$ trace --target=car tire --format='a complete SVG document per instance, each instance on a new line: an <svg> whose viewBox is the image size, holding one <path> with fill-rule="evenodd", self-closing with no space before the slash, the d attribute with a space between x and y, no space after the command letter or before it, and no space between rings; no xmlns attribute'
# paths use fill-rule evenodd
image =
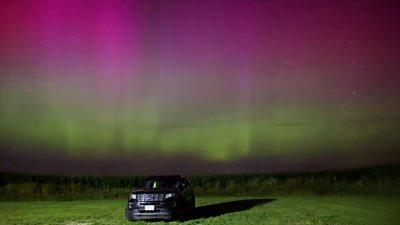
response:
<svg viewBox="0 0 400 225"><path fill-rule="evenodd" d="M194 208L194 203L188 203L190 204L186 205L184 210L182 214L182 218L185 220L189 220L192 219L193 215L194 215L194 211L195 207Z"/></svg>
<svg viewBox="0 0 400 225"><path fill-rule="evenodd" d="M195 196L193 196L192 201L191 203L190 201L189 209L190 210L188 210L190 214L193 214L195 211Z"/></svg>
<svg viewBox="0 0 400 225"><path fill-rule="evenodd" d="M125 210L125 216L128 221L133 222L137 220L133 217L132 211L127 208Z"/></svg>

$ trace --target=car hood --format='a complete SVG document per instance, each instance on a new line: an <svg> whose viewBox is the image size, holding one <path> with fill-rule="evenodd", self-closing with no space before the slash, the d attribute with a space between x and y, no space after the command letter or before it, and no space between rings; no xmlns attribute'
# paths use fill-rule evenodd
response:
<svg viewBox="0 0 400 225"><path fill-rule="evenodd" d="M155 189L151 188L139 188L135 190L134 189L134 193L140 193L138 194L143 193L172 193L170 192L174 193L179 191L179 189L175 188L159 188Z"/></svg>

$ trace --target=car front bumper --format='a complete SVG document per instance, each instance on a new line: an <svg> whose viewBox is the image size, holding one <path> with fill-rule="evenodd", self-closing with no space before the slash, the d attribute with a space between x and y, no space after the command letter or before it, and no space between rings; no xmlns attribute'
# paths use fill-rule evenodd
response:
<svg viewBox="0 0 400 225"><path fill-rule="evenodd" d="M150 204L146 204L135 202L129 202L128 204L127 211L126 213L130 214L134 220L145 220L156 219L169 220L175 218L178 213L177 206L175 201L171 202L160 202L155 204L151 204L154 206L154 210L150 210L150 211L145 210L145 206Z"/></svg>

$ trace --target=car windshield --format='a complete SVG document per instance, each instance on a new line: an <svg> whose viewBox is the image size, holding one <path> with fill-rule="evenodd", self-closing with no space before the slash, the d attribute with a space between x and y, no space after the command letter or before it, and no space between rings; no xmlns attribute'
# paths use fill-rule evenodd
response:
<svg viewBox="0 0 400 225"><path fill-rule="evenodd" d="M141 188L149 188L153 189L164 188L179 188L180 186L180 182L178 179L164 178L150 178L152 179L147 179L142 183Z"/></svg>

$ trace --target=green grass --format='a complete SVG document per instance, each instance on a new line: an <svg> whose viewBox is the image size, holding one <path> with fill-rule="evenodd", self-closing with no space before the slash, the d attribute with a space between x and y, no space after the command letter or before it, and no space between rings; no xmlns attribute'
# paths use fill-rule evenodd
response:
<svg viewBox="0 0 400 225"><path fill-rule="evenodd" d="M201 217L197 219L180 222L171 222L171 224L247 224L283 224L287 225L294 224L300 225L317 224L324 224L328 225L339 224L375 224L379 225L392 224L399 224L399 203L398 199L385 198L381 198L330 196L321 197L317 196L303 196L301 197L276 197L275 200L262 205L257 205L250 209L228 213L223 213L217 216L211 217ZM115 199L111 200L60 201L5 202L0 202L0 224L45 224L80 225L109 224L132 224L125 220L124 215L125 199ZM244 199L260 199L260 197L243 198L233 197L205 197L197 199L197 207L211 205L223 202L229 202ZM141 221L133 224L148 224L150 223ZM164 224L166 222L154 222L150 224ZM225 211L222 207L221 211Z"/></svg>

